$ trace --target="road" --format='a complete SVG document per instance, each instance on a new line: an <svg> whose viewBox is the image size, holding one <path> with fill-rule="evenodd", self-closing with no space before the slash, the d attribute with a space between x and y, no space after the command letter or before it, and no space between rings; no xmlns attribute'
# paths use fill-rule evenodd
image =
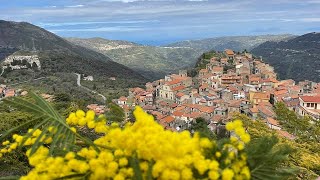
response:
<svg viewBox="0 0 320 180"><path fill-rule="evenodd" d="M107 98L103 95L99 93L96 91L90 89L81 85L81 75L77 73L73 73L77 75L77 85L82 88L93 93L93 94L97 94L98 96L102 97L103 101L106 102Z"/></svg>

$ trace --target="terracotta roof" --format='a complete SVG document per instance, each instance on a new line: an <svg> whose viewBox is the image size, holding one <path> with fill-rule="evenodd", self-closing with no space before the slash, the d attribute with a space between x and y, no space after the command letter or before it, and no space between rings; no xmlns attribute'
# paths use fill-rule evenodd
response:
<svg viewBox="0 0 320 180"><path fill-rule="evenodd" d="M318 95L316 96L300 96L301 99L305 102L315 102L320 103L320 96Z"/></svg>
<svg viewBox="0 0 320 180"><path fill-rule="evenodd" d="M234 100L227 102L229 103L229 107L240 107L242 100Z"/></svg>
<svg viewBox="0 0 320 180"><path fill-rule="evenodd" d="M221 115L214 115L211 121L216 122L220 122L223 118L223 116Z"/></svg>
<svg viewBox="0 0 320 180"><path fill-rule="evenodd" d="M179 91L176 95L177 97L181 97L185 95L184 93L180 92Z"/></svg>
<svg viewBox="0 0 320 180"><path fill-rule="evenodd" d="M185 89L186 87L182 85L181 85L179 86L178 86L174 88L172 88L172 91L177 91Z"/></svg>
<svg viewBox="0 0 320 180"><path fill-rule="evenodd" d="M290 87L290 89L296 91L300 91L302 88L299 86L295 85L295 86Z"/></svg>
<svg viewBox="0 0 320 180"><path fill-rule="evenodd" d="M190 117L192 118L196 118L201 117L202 114L199 112L191 112Z"/></svg>
<svg viewBox="0 0 320 180"><path fill-rule="evenodd" d="M274 94L274 95L278 96L276 95L280 95L288 93L288 91L284 89L284 90L275 91Z"/></svg>
<svg viewBox="0 0 320 180"><path fill-rule="evenodd" d="M202 69L198 72L202 73L200 72L204 73L207 73L209 71L206 69Z"/></svg>
<svg viewBox="0 0 320 180"><path fill-rule="evenodd" d="M185 106L179 106L174 109L176 111L180 111L185 109L187 107Z"/></svg>
<svg viewBox="0 0 320 180"><path fill-rule="evenodd" d="M271 103L269 102L259 102L258 105L260 106L262 106L271 107L269 108L273 107Z"/></svg>
<svg viewBox="0 0 320 180"><path fill-rule="evenodd" d="M169 104L167 102L163 101L162 101L158 103L162 106L167 106Z"/></svg>
<svg viewBox="0 0 320 180"><path fill-rule="evenodd" d="M226 58L221 58L221 60L219 61L224 62L222 61L226 62L229 60Z"/></svg>
<svg viewBox="0 0 320 180"><path fill-rule="evenodd" d="M226 49L225 52L227 55L234 55L234 51L230 49Z"/></svg>
<svg viewBox="0 0 320 180"><path fill-rule="evenodd" d="M273 116L271 117L275 116L275 112L268 108L264 106L258 106L259 111L261 112L267 116Z"/></svg>
<svg viewBox="0 0 320 180"><path fill-rule="evenodd" d="M250 83L252 81L260 81L260 77L250 77L249 79Z"/></svg>
<svg viewBox="0 0 320 180"><path fill-rule="evenodd" d="M260 81L263 82L268 82L276 83L280 82L273 78L267 78L269 79L264 79Z"/></svg>
<svg viewBox="0 0 320 180"><path fill-rule="evenodd" d="M169 106L172 108L174 108L178 106L178 104L177 103L173 103Z"/></svg>
<svg viewBox="0 0 320 180"><path fill-rule="evenodd" d="M123 96L122 95L119 99L119 101L127 101L127 98Z"/></svg>
<svg viewBox="0 0 320 180"><path fill-rule="evenodd" d="M270 97L271 96L267 93L260 92L256 92L255 94L254 92L253 98L256 99L269 99Z"/></svg>
<svg viewBox="0 0 320 180"><path fill-rule="evenodd" d="M291 134L286 131L281 130L277 130L278 134L281 136L291 140L295 139L295 136Z"/></svg>
<svg viewBox="0 0 320 180"><path fill-rule="evenodd" d="M213 67L212 70L212 71L217 72L222 72L223 71L223 67L221 67L215 66L217 67Z"/></svg>
<svg viewBox="0 0 320 180"><path fill-rule="evenodd" d="M177 116L181 116L185 113L178 111L174 111L172 114L172 115Z"/></svg>
<svg viewBox="0 0 320 180"><path fill-rule="evenodd" d="M250 108L250 111L253 113L258 113L259 112L257 108Z"/></svg>
<svg viewBox="0 0 320 180"><path fill-rule="evenodd" d="M164 122L169 123L173 121L174 121L175 118L171 116L167 116L161 120L166 121Z"/></svg>
<svg viewBox="0 0 320 180"><path fill-rule="evenodd" d="M179 79L175 79L171 81L166 81L165 85L172 85L180 83L182 81Z"/></svg>
<svg viewBox="0 0 320 180"><path fill-rule="evenodd" d="M201 112L209 113L213 113L214 112L214 108L213 107L209 107L206 106L202 107L199 109Z"/></svg>
<svg viewBox="0 0 320 180"><path fill-rule="evenodd" d="M153 111L150 113L154 115L158 118L156 119L162 119L163 115L161 112L157 111Z"/></svg>
<svg viewBox="0 0 320 180"><path fill-rule="evenodd" d="M205 83L199 87L199 89L203 89L208 88L209 85L206 83Z"/></svg>
<svg viewBox="0 0 320 180"><path fill-rule="evenodd" d="M276 120L270 117L267 117L267 122L272 125L279 126L279 122Z"/></svg>

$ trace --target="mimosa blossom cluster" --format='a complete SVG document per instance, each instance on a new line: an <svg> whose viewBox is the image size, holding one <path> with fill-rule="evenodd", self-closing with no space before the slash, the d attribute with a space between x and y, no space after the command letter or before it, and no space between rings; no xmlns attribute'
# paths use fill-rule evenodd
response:
<svg viewBox="0 0 320 180"><path fill-rule="evenodd" d="M188 131L178 132L174 132L166 130L154 120L152 116L143 111L140 107L136 107L134 114L136 118L136 122L132 124L126 124L123 128L114 123L109 126L107 124L107 119L103 116L96 117L93 111L86 112L79 110L69 115L66 122L75 133L80 128L85 127L95 132L99 135L93 142L95 147L92 145L83 146L77 150L71 151L61 155L50 155L49 151L52 138L50 135L55 133L55 127L51 127L50 132L40 140L44 142L33 155L30 154L31 148L26 152L30 165L34 168L25 176L20 178L24 180L51 179L66 177L84 177L88 179L113 179L120 180L137 178L144 179L170 179L174 180L183 179L210 179L214 180L219 179L226 180L237 179L241 180L250 179L250 171L247 165L247 158L244 150L246 144L250 141L250 137L244 129L240 120L228 123L226 127L233 135L221 145L206 138L202 138L196 133L192 136ZM0 152L0 156L14 150L19 146L31 147L42 132L39 128L35 130L29 130L33 135L23 142L24 136L15 134L10 141L3 142Z"/></svg>

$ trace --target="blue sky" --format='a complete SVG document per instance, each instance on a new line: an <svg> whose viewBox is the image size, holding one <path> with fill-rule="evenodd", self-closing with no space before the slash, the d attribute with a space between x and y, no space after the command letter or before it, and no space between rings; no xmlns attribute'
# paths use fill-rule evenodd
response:
<svg viewBox="0 0 320 180"><path fill-rule="evenodd" d="M274 34L290 33L295 34L302 34L315 31L320 31L320 0L228 0L224 1L214 0L0 0L0 19L15 21L26 21L42 27L61 36L68 37L100 37L111 39L127 40L145 44L159 45L182 40L206 38L224 36L247 35Z"/></svg>

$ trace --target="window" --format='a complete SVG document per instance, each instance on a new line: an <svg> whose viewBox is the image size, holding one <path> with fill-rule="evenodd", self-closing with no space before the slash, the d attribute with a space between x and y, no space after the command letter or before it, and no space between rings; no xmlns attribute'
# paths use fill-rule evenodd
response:
<svg viewBox="0 0 320 180"><path fill-rule="evenodd" d="M307 103L307 107L310 107L310 103Z"/></svg>
<svg viewBox="0 0 320 180"><path fill-rule="evenodd" d="M314 103L311 103L311 107L314 107Z"/></svg>

